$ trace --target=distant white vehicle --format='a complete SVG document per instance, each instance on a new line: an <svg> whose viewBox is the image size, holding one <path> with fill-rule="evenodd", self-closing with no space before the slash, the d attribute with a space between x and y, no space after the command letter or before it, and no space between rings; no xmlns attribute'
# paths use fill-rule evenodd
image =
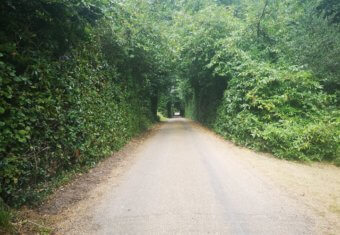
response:
<svg viewBox="0 0 340 235"><path fill-rule="evenodd" d="M180 116L180 112L176 112L175 111L174 116Z"/></svg>

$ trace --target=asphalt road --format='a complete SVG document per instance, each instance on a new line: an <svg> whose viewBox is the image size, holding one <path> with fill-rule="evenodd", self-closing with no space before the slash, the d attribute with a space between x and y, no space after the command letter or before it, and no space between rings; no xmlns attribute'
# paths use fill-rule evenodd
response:
<svg viewBox="0 0 340 235"><path fill-rule="evenodd" d="M242 151L237 151L226 146L224 141L206 133L203 129L184 119L178 118L169 121L154 135L145 142L138 152L136 160L127 172L122 175L119 185L108 190L95 208L90 221L92 230L87 232L91 234L311 234L315 233L315 222L305 209L301 207L299 202L291 198L286 192L267 181L261 171L244 164L242 160Z"/></svg>

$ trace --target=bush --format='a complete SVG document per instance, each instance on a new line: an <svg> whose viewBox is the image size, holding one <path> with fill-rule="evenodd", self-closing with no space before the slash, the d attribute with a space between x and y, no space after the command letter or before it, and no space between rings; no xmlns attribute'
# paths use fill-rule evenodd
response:
<svg viewBox="0 0 340 235"><path fill-rule="evenodd" d="M296 160L320 160L334 161L339 155L339 139L340 133L339 118L339 112L332 108L334 97L323 92L322 88L316 80L310 73L293 68L278 68L274 69L272 65L253 61L248 58L243 60L243 65L231 70L233 77L230 81L219 109L214 129L222 135L244 145L270 152L279 157Z"/></svg>

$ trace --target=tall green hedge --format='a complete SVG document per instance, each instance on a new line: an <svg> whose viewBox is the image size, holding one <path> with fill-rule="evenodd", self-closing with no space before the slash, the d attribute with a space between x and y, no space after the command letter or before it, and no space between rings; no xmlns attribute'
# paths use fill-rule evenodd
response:
<svg viewBox="0 0 340 235"><path fill-rule="evenodd" d="M155 75L154 64L151 55L152 51L146 49L147 45L142 42L138 32L144 30L142 25L135 23L133 17L119 6L111 3L105 6L94 1L66 0L13 1L7 0L0 3L0 24L3 31L0 36L0 195L8 205L17 206L27 203L37 201L44 192L44 185L65 172L73 169L92 165L102 158L121 148L130 138L148 127L155 118L151 111L152 87ZM145 32L144 39L153 32Z"/></svg>

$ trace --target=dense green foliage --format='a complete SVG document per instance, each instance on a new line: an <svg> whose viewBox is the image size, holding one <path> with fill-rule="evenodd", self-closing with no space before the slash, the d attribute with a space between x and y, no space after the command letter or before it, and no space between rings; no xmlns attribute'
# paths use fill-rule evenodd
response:
<svg viewBox="0 0 340 235"><path fill-rule="evenodd" d="M177 111L210 127L225 137L243 145L270 152L279 157L300 160L315 160L340 161L339 139L340 135L339 95L340 77L340 10L338 1L322 0L301 1L297 0L187 0L120 1L100 0L5 0L0 3L0 181L1 185L0 194L6 203L17 205L37 200L45 191L44 187L52 180L68 171L91 165L124 145L132 136L146 128L156 118L157 110L170 118Z"/></svg>
<svg viewBox="0 0 340 235"><path fill-rule="evenodd" d="M186 108L186 115L211 127L220 134L237 143L273 153L278 157L300 160L320 160L339 161L340 157L339 141L340 135L339 96L340 74L340 43L339 4L332 1L304 1L288 0L284 1L268 0L250 1L246 0L210 1L200 0L194 9L189 1L176 11L172 11L171 39L176 47L178 58L177 70L182 79L178 84L181 96Z"/></svg>
<svg viewBox="0 0 340 235"><path fill-rule="evenodd" d="M126 7L124 10L120 5L95 1L66 0L14 1L7 0L1 2L0 67L0 171L1 196L8 204L15 205L38 200L47 188L45 184L65 171L84 166L92 165L101 158L107 156L124 145L128 139L147 127L155 119L157 108L157 93L168 74L165 59L156 59L162 51L162 40L159 32L148 24L143 23L140 15L136 15Z"/></svg>

